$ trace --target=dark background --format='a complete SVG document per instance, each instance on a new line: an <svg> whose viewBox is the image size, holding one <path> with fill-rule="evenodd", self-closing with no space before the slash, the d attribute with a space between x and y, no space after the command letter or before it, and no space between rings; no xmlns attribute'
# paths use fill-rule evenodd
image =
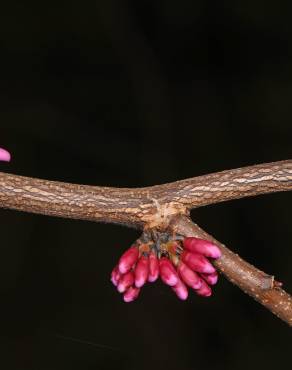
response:
<svg viewBox="0 0 292 370"><path fill-rule="evenodd" d="M13 153L11 164L1 164L1 170L22 175L84 184L132 187L163 183L207 173L246 165L291 158L292 108L292 38L291 7L282 2L240 1L121 1L115 0L87 1L13 1L1 5L0 26L1 63L0 110L1 145ZM111 369L127 370L158 369L273 369L279 366L288 366L291 356L291 329L222 277L212 298L204 299L191 294L187 302L180 302L167 287L157 283L145 287L136 303L125 304L109 281L109 274L121 254L139 236L139 232L119 226L61 219L1 210L1 256L0 261L1 337L0 368L7 369L64 370ZM284 287L292 293L291 246L291 193L279 193L224 203L196 210L191 214L196 222L247 260L284 282Z"/></svg>

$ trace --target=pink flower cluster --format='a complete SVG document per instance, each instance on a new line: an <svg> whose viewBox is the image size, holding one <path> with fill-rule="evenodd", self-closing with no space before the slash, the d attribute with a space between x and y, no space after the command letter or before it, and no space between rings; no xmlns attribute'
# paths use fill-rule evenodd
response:
<svg viewBox="0 0 292 370"><path fill-rule="evenodd" d="M127 250L121 257L118 264L111 273L111 282L116 286L118 291L123 294L123 298L125 302L130 302L134 300L138 297L141 287L147 282L153 282L157 280L159 276L164 283L172 288L179 299L186 300L188 296L188 288L192 288L198 295L207 297L212 294L211 286L216 285L218 278L218 274L214 267L209 260L209 258L216 259L221 256L221 251L216 245L206 240L193 237L189 237L182 240L171 240L164 243L145 243L139 242Z"/></svg>

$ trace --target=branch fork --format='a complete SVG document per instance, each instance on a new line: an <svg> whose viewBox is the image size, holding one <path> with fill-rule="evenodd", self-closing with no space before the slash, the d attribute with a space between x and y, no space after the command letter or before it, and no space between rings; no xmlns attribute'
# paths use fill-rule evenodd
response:
<svg viewBox="0 0 292 370"><path fill-rule="evenodd" d="M292 327L292 297L281 288L281 283L275 281L273 276L269 276L243 260L221 243L205 232L190 220L189 213L191 209L207 205L240 198L275 192L292 190L292 160L287 160L224 171L166 184L134 189L88 186L51 181L0 173L0 207L29 212L54 216L88 220L98 222L116 223L142 229L147 233L152 230L207 240L217 246L221 252L221 257L213 262L215 267L232 282ZM135 297L136 291L132 291L126 299L131 300Z"/></svg>

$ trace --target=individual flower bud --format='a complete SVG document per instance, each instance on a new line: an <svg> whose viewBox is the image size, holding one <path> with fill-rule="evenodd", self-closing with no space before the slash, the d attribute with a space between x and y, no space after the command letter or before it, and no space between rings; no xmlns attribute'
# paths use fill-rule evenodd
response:
<svg viewBox="0 0 292 370"><path fill-rule="evenodd" d="M189 286L194 289L198 289L200 288L202 284L202 280L197 273L191 270L186 264L181 261L180 260L177 270L184 283L185 283Z"/></svg>
<svg viewBox="0 0 292 370"><path fill-rule="evenodd" d="M209 286L206 282L202 280L202 284L201 288L195 291L196 293L197 294L201 296L207 297L211 296L212 292L211 288Z"/></svg>
<svg viewBox="0 0 292 370"><path fill-rule="evenodd" d="M219 248L214 244L210 241L193 237L188 237L183 240L183 242L184 248L191 252L196 253L202 254L207 257L210 257L216 259L220 257L221 257L221 252Z"/></svg>
<svg viewBox="0 0 292 370"><path fill-rule="evenodd" d="M208 274L201 274L201 275L208 284L211 285L211 286L216 284L218 280L218 273L215 271L214 273Z"/></svg>
<svg viewBox="0 0 292 370"><path fill-rule="evenodd" d="M119 263L118 265L120 273L124 274L128 272L133 266L136 262L138 258L139 254L139 251L137 247L131 247L122 255L119 261Z"/></svg>
<svg viewBox="0 0 292 370"><path fill-rule="evenodd" d="M163 282L168 285L171 286L175 286L177 283L179 279L176 271L174 267L168 258L164 257L162 257L159 261L159 268L160 276Z"/></svg>
<svg viewBox="0 0 292 370"><path fill-rule="evenodd" d="M0 161L4 161L9 162L11 160L11 156L10 154L7 150L0 148Z"/></svg>
<svg viewBox="0 0 292 370"><path fill-rule="evenodd" d="M197 253L193 253L186 251L184 251L181 256L183 262L186 264L193 270L200 273L204 273L208 274L213 273L216 271L212 264L209 262L207 258L202 255Z"/></svg>
<svg viewBox="0 0 292 370"><path fill-rule="evenodd" d="M135 285L137 288L141 288L144 285L148 278L149 272L149 264L148 257L142 255L138 261L135 268Z"/></svg>
<svg viewBox="0 0 292 370"><path fill-rule="evenodd" d="M130 286L126 292L125 292L123 296L124 302L131 302L135 300L138 296L140 291L140 288L135 287L131 286L131 288Z"/></svg>
<svg viewBox="0 0 292 370"><path fill-rule="evenodd" d="M111 274L111 280L114 285L117 286L120 278L121 276L121 272L120 274L119 270L117 265L113 270Z"/></svg>
<svg viewBox="0 0 292 370"><path fill-rule="evenodd" d="M172 289L176 294L178 298L182 300L186 300L188 297L188 290L185 284L179 279L178 280L176 285L172 287Z"/></svg>
<svg viewBox="0 0 292 370"><path fill-rule="evenodd" d="M133 271L130 271L120 277L117 287L117 288L120 293L124 293L134 282L134 275Z"/></svg>
<svg viewBox="0 0 292 370"><path fill-rule="evenodd" d="M149 273L148 280L149 282L153 282L156 281L159 276L159 264L158 259L155 253L153 252L152 251L149 255Z"/></svg>

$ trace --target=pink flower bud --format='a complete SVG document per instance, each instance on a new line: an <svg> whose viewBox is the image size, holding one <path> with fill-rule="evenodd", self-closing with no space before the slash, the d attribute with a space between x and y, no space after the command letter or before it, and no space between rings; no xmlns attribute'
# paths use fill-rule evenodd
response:
<svg viewBox="0 0 292 370"><path fill-rule="evenodd" d="M130 271L120 277L117 287L117 288L120 293L124 293L134 282L134 275L133 271Z"/></svg>
<svg viewBox="0 0 292 370"><path fill-rule="evenodd" d="M178 271L183 281L189 286L194 289L198 289L201 287L202 283L202 281L198 274L190 269L186 264L180 261L179 265L178 266Z"/></svg>
<svg viewBox="0 0 292 370"><path fill-rule="evenodd" d="M213 273L216 271L212 264L209 262L207 258L202 255L197 253L193 253L186 251L184 251L181 256L182 260L186 264L193 270L200 273L204 273L208 274Z"/></svg>
<svg viewBox="0 0 292 370"><path fill-rule="evenodd" d="M192 237L188 237L183 240L183 244L185 249L189 250L190 252L202 254L207 257L216 258L214 259L221 257L221 252L219 248L216 245L209 241L202 239Z"/></svg>
<svg viewBox="0 0 292 370"><path fill-rule="evenodd" d="M148 278L149 272L149 264L148 257L146 257L142 255L138 261L135 268L135 285L137 288L141 288L144 285Z"/></svg>
<svg viewBox="0 0 292 370"><path fill-rule="evenodd" d="M123 296L124 302L131 302L135 300L138 296L140 291L140 289L136 287L131 287L133 286L129 287L127 291L125 292Z"/></svg>
<svg viewBox="0 0 292 370"><path fill-rule="evenodd" d="M204 279L209 285L215 285L217 283L218 279L218 273L216 272L209 274L201 274L201 275Z"/></svg>
<svg viewBox="0 0 292 370"><path fill-rule="evenodd" d="M121 272L120 274L119 270L117 265L113 270L111 274L111 280L114 285L117 286L120 278L121 276Z"/></svg>
<svg viewBox="0 0 292 370"><path fill-rule="evenodd" d="M201 288L195 291L198 295L207 297L211 296L212 292L211 288L209 286L206 282L202 280L202 284Z"/></svg>
<svg viewBox="0 0 292 370"><path fill-rule="evenodd" d="M160 276L161 278L164 283L170 286L175 286L177 283L179 279L176 271L169 259L165 257L163 257L159 260L159 264Z"/></svg>
<svg viewBox="0 0 292 370"><path fill-rule="evenodd" d="M178 298L182 300L186 300L188 297L188 290L185 284L179 279L178 280L176 285L172 287L172 289L176 294Z"/></svg>
<svg viewBox="0 0 292 370"><path fill-rule="evenodd" d="M11 160L11 156L9 152L7 150L0 148L0 161L5 161L9 162Z"/></svg>
<svg viewBox="0 0 292 370"><path fill-rule="evenodd" d="M149 273L148 280L149 282L153 282L156 281L159 276L159 266L158 259L155 253L153 252L151 252L149 256Z"/></svg>
<svg viewBox="0 0 292 370"><path fill-rule="evenodd" d="M133 266L136 262L138 258L139 254L139 252L138 248L134 247L131 247L122 255L119 261L119 263L118 265L120 273L124 274L128 272Z"/></svg>

